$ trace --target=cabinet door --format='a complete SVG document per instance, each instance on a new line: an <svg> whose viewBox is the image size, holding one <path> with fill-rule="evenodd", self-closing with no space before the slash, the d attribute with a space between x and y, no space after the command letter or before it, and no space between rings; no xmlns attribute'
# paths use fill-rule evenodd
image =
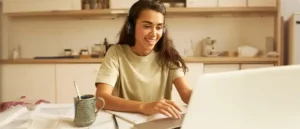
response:
<svg viewBox="0 0 300 129"><path fill-rule="evenodd" d="M56 78L57 84L56 82L57 87L56 91L57 95L57 103L72 103L73 101L73 97L77 96L76 90L73 81L75 81L79 89L81 95L86 94L95 94L96 90L95 84L96 76L101 65L99 64L57 64L56 67Z"/></svg>
<svg viewBox="0 0 300 129"><path fill-rule="evenodd" d="M110 0L110 4L109 2L110 6L110 8L113 9L128 9L138 0Z"/></svg>
<svg viewBox="0 0 300 129"><path fill-rule="evenodd" d="M191 88L195 87L197 85L199 77L203 74L203 68L204 64L202 63L187 63L187 67L189 68L189 71L186 73L185 78Z"/></svg>
<svg viewBox="0 0 300 129"><path fill-rule="evenodd" d="M2 88L1 88L0 92L1 97L1 101L10 101L15 100L20 98L20 96L26 96L30 99L42 99L50 101L51 103L55 103L55 65L45 64L8 64L6 65L1 65L2 72L1 83Z"/></svg>
<svg viewBox="0 0 300 129"><path fill-rule="evenodd" d="M187 8L194 7L217 7L218 3L218 0L186 0L186 6Z"/></svg>
<svg viewBox="0 0 300 129"><path fill-rule="evenodd" d="M204 73L212 73L221 72L232 71L239 70L239 64L205 64L204 67Z"/></svg>
<svg viewBox="0 0 300 129"><path fill-rule="evenodd" d="M219 7L246 7L247 3L247 1L245 0L219 0Z"/></svg>
<svg viewBox="0 0 300 129"><path fill-rule="evenodd" d="M185 80L186 80L190 88L191 86L192 90L198 83L199 76L200 77L203 73L203 64L201 63L187 63L187 68L188 66L189 70L186 74L185 76ZM175 102L182 105L183 104L184 104L180 97L180 96L177 91L175 85L172 91L172 97Z"/></svg>
<svg viewBox="0 0 300 129"><path fill-rule="evenodd" d="M81 0L3 0L3 12L22 12L41 11L49 11L66 10L80 10L81 8Z"/></svg>
<svg viewBox="0 0 300 129"><path fill-rule="evenodd" d="M248 6L251 7L259 7L263 6L268 7L276 7L277 3L276 1L278 0L248 0Z"/></svg>
<svg viewBox="0 0 300 129"><path fill-rule="evenodd" d="M249 69L260 68L273 67L274 67L274 64L242 64L241 67L241 69Z"/></svg>

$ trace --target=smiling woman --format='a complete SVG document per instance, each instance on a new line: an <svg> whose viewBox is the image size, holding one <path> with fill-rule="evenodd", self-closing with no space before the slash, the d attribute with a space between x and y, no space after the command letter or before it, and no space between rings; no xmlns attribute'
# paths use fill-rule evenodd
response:
<svg viewBox="0 0 300 129"><path fill-rule="evenodd" d="M139 55L140 55L144 56L149 54L152 50L156 44L160 39L163 33L163 18L164 16L160 13L150 9L148 9L141 12L139 19L136 20L135 37L135 44L133 48L133 52Z"/></svg>
<svg viewBox="0 0 300 129"><path fill-rule="evenodd" d="M109 49L101 66L97 77L96 84L97 88L96 95L105 99L106 103L104 109L131 112L137 112L149 115L157 113L161 113L167 116L175 118L180 118L180 113L181 109L171 100L172 86L174 84L182 100L184 101L187 105L192 91L183 77L187 69L186 65L184 61L175 49L171 41L168 37L168 33L165 24L165 20L166 10L163 4L154 0L138 0L130 9L129 14L120 33L120 38L118 44ZM99 102L97 105L101 105Z"/></svg>

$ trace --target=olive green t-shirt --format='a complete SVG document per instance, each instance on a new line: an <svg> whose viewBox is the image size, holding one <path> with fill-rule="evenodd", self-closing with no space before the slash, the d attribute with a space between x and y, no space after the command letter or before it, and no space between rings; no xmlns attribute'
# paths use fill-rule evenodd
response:
<svg viewBox="0 0 300 129"><path fill-rule="evenodd" d="M166 69L162 70L156 61L156 57L157 53L153 51L146 56L139 56L133 53L128 45L122 45L118 44L111 47L110 48L107 53L97 75L96 83L105 83L114 87L113 93L112 94L119 97L130 100L140 101L147 102L151 102L156 101L162 99L171 99L172 92L173 80L178 77L185 76L181 68L176 70Z"/></svg>

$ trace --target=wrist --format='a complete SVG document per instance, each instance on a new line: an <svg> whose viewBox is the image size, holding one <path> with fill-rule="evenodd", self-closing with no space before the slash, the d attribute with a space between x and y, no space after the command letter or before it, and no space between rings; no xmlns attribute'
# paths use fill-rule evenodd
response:
<svg viewBox="0 0 300 129"><path fill-rule="evenodd" d="M138 104L138 109L136 110L140 113L144 113L144 111L146 104L145 102L142 102Z"/></svg>

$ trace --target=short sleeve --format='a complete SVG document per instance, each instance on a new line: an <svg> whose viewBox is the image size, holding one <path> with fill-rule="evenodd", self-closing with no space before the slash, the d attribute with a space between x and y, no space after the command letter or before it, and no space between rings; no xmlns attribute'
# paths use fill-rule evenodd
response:
<svg viewBox="0 0 300 129"><path fill-rule="evenodd" d="M96 78L96 83L104 83L113 86L115 86L116 83L119 75L119 64L117 50L116 51L117 47L116 46L112 46L107 52L105 56L104 60L101 65Z"/></svg>
<svg viewBox="0 0 300 129"><path fill-rule="evenodd" d="M173 82L176 78L180 77L183 77L184 75L183 69L182 68L178 68L176 69L172 69L170 73L171 73L172 80Z"/></svg>

